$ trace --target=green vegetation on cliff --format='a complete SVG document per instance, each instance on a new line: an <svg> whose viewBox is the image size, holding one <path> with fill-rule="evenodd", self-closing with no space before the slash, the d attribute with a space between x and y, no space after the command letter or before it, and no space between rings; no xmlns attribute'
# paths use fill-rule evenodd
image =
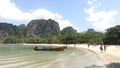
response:
<svg viewBox="0 0 120 68"><path fill-rule="evenodd" d="M15 25L2 22L0 22L0 37L3 37L15 35L16 33L17 26L15 26Z"/></svg>
<svg viewBox="0 0 120 68"><path fill-rule="evenodd" d="M47 20L42 19L38 20L34 20L30 21L26 28L27 28L27 32L26 33L27 37L32 37L30 36L34 37L37 36L41 36L49 34L60 34L60 30L59 25L56 21L49 19Z"/></svg>
<svg viewBox="0 0 120 68"><path fill-rule="evenodd" d="M77 30L76 30L71 27L67 27L65 28L60 32L63 34L72 34L77 33Z"/></svg>
<svg viewBox="0 0 120 68"><path fill-rule="evenodd" d="M30 21L27 25L22 24L18 26L12 24L6 23L1 22L0 25L0 43L52 43L50 44L55 43L72 44L85 43L94 44L98 44L102 42L104 42L106 44L120 44L120 25L119 25L106 29L106 32L105 33L101 32L98 32L93 29L91 29L91 28L84 32L78 33L77 32L73 27L67 27L60 31L60 28L58 22L55 21L50 19L46 20L44 19L38 19Z"/></svg>

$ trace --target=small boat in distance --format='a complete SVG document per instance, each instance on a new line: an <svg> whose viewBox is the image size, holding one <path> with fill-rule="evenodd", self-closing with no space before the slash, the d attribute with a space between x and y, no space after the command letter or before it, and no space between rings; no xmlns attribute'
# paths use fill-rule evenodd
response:
<svg viewBox="0 0 120 68"><path fill-rule="evenodd" d="M54 48L43 48L41 49L36 46L34 49L36 51L63 51L67 46L60 47Z"/></svg>

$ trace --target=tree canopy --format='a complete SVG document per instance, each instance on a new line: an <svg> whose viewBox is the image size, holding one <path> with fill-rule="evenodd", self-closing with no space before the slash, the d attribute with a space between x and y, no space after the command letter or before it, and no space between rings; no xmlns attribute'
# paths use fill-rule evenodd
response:
<svg viewBox="0 0 120 68"><path fill-rule="evenodd" d="M104 43L105 42L107 44L120 44L120 25L118 25L107 29L105 33Z"/></svg>
<svg viewBox="0 0 120 68"><path fill-rule="evenodd" d="M78 33L77 30L76 30L72 27L71 26L67 27L62 30L60 30L58 22L55 21L51 19L46 20L44 19L38 19L30 21L27 25L23 24L17 26L12 24L6 23L1 22L0 25L0 43L52 43L50 44L55 43L72 44L88 43L89 44L101 44L99 43L104 42L106 44L118 44L116 45L120 44L120 25L119 25L106 29L105 33L96 31L95 30L91 28L86 31Z"/></svg>

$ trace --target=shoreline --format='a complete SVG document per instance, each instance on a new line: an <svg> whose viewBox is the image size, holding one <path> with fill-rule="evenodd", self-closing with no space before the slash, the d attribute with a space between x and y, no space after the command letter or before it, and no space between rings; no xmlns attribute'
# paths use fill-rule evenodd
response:
<svg viewBox="0 0 120 68"><path fill-rule="evenodd" d="M99 56L97 57L100 57L105 65L112 63L120 63L120 53L119 55L120 51L120 46L112 45L106 45L107 47L106 52L101 52L103 53L100 52L99 45L90 45L88 49L88 45L86 44L70 44L68 45L67 46L70 47L83 48L90 50L94 52ZM22 44L25 45L38 45L36 46L42 45L55 46L66 46L65 44Z"/></svg>
<svg viewBox="0 0 120 68"><path fill-rule="evenodd" d="M35 67L39 66L41 68L41 66L47 68L71 68L69 67L74 68L74 67L77 68L90 68L95 67L99 68L104 66L104 65L101 60L97 55L90 51L86 49L82 48L73 48L74 45L68 45L68 47L65 51L59 52L37 52L31 49L37 45L30 44L28 46L22 45L24 46L17 44L16 45L14 44L12 49L12 46L11 44L9 47L9 44L7 45L5 45L6 48L6 46L11 49L7 50L9 51L5 51L5 50L1 48L1 52L3 52L1 55L1 59L0 60L2 60L0 64L1 64L2 67L23 67L21 66L25 67L32 68L31 65L31 63L33 67ZM53 48L55 46L62 46L64 45L53 44ZM91 62L89 63L88 60L93 62ZM13 49L13 48L17 48L14 50ZM4 55L4 51L6 52L5 53ZM37 43L38 47L39 45ZM4 44L3 46L4 49L4 46ZM22 62L27 62L25 63ZM48 46L50 46L49 44ZM2 55L3 53L3 57ZM46 62L48 63L45 63ZM2 65L3 64L5 65Z"/></svg>
<svg viewBox="0 0 120 68"><path fill-rule="evenodd" d="M106 44L107 48L106 52L102 52L102 54L99 48L99 45L95 45L94 47L94 45L90 45L89 49L87 45L88 44L84 44L84 47L83 45L79 45L80 48L85 48L94 52L98 55L98 56L103 62L105 66L105 68L118 68L120 67L120 54L119 55L120 51L120 46L108 45L107 46ZM119 66L119 67L118 67L118 66Z"/></svg>
<svg viewBox="0 0 120 68"><path fill-rule="evenodd" d="M99 45L90 45L88 49L88 45L86 44L70 44L68 45L67 46L70 47L83 48L90 50L96 53L98 56L102 61L105 66L103 67L106 68L119 68L114 66L119 66L120 68L120 53L119 55L120 51L120 46L116 45L106 45L107 47L106 52L102 52L102 54L99 48ZM57 46L66 46L65 44L41 44L41 45L48 45ZM40 45L39 43L35 45ZM34 45L34 44L33 43L33 45Z"/></svg>
<svg viewBox="0 0 120 68"><path fill-rule="evenodd" d="M99 48L99 45L90 45L88 49L88 45L86 44L70 44L68 45L67 46L70 47L83 48L87 49L91 51L95 52L102 61L105 66L104 68L119 68L120 66L120 54L119 55L120 51L120 46L119 46L115 45L117 46L113 45L106 45L107 47L106 52L102 52L102 54ZM65 44L17 44L19 45L23 45L24 46L29 45L27 46L32 45L39 46L43 45L54 46L66 46ZM112 67L114 66L119 66L119 67ZM17 45L15 44L9 44L12 45ZM4 45L2 44L0 44L0 45Z"/></svg>

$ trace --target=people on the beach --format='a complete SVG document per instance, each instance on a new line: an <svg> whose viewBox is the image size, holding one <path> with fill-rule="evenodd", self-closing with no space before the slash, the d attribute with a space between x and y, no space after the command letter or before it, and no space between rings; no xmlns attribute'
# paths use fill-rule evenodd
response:
<svg viewBox="0 0 120 68"><path fill-rule="evenodd" d="M88 44L88 49L90 46L90 44Z"/></svg>
<svg viewBox="0 0 120 68"><path fill-rule="evenodd" d="M101 53L103 50L103 46L104 45L100 44L100 49Z"/></svg>
<svg viewBox="0 0 120 68"><path fill-rule="evenodd" d="M102 53L104 49L104 52L106 52L106 44L105 46L102 42L100 45L100 49Z"/></svg>
<svg viewBox="0 0 120 68"><path fill-rule="evenodd" d="M104 52L106 52L106 45L104 45Z"/></svg>

